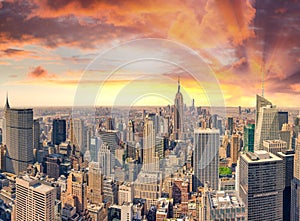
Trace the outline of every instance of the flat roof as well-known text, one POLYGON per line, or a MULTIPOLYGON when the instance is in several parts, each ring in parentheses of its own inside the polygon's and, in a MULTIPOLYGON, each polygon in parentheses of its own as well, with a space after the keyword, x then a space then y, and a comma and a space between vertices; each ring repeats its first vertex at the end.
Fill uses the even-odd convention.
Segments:
POLYGON ((208 128, 196 128, 195 130, 194 128, 194 133, 218 133, 219 134, 220 133, 219 129, 212 128, 214 129, 208 128))
POLYGON ((271 153, 264 150, 258 150, 253 153, 252 152, 248 152, 240 156, 248 163, 260 163, 267 162, 278 161, 282 161, 282 159, 274 154, 271 153))
POLYGON ((213 192, 209 192, 208 196, 209 196, 210 207, 214 209, 221 209, 234 208, 238 208, 245 207, 244 203, 239 199, 236 192, 234 191, 211 191, 213 192))

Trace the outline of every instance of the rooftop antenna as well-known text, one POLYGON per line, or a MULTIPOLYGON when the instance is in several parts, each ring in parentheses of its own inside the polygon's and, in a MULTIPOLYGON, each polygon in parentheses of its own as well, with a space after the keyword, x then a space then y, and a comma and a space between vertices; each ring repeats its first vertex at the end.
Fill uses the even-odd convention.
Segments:
POLYGON ((262 84, 261 87, 262 85, 261 91, 262 89, 262 97, 264 97, 264 73, 265 69, 264 62, 261 67, 262 77, 262 84))
POLYGON ((5 108, 9 109, 10 107, 9 103, 8 92, 6 94, 6 103, 5 108))
POLYGON ((180 92, 180 76, 178 74, 178 92, 180 92))

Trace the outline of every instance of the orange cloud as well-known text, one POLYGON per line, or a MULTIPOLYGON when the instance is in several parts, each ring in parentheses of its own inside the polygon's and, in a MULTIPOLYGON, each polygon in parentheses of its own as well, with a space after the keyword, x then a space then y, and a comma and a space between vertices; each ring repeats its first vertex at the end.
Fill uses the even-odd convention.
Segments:
POLYGON ((54 78, 57 76, 54 74, 49 74, 48 71, 40 66, 35 67, 32 71, 28 73, 28 77, 33 78, 39 79, 43 78, 41 79, 50 78, 54 78))

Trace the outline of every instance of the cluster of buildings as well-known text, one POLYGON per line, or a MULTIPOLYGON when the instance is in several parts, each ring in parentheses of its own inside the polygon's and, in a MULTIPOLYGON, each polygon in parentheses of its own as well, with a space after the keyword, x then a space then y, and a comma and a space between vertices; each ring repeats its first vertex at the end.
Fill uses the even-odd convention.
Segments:
POLYGON ((184 104, 178 81, 178 88, 173 105, 148 111, 137 109, 131 111, 128 116, 113 116, 104 108, 97 109, 96 116, 85 115, 83 110, 78 118, 68 114, 34 117, 33 109, 19 109, 11 108, 7 99, 4 110, 4 116, 1 120, 0 177, 0 220, 10 220, 81 221, 85 220, 106 221, 147 221, 182 220, 188 221, 231 220, 241 221, 274 220, 291 220, 295 221, 300 219, 300 199, 300 140, 298 136, 300 125, 300 116, 296 117, 293 123, 288 122, 289 113, 281 111, 264 97, 257 95, 257 102, 255 111, 239 109, 238 113, 231 117, 210 113, 208 109, 192 106, 188 107, 184 104))

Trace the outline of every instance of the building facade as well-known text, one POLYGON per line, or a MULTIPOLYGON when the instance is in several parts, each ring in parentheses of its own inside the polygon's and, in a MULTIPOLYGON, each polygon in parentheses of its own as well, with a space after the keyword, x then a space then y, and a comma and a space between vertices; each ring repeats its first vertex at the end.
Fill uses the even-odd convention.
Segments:
POLYGON ((54 221, 55 219, 54 215, 54 211, 56 195, 56 188, 40 183, 39 181, 29 177, 24 176, 24 177, 16 179, 16 198, 15 202, 16 210, 16 221, 32 220, 49 221, 54 221))
POLYGON ((220 135, 218 129, 196 129, 194 132, 194 146, 193 165, 194 169, 193 186, 193 191, 197 191, 198 186, 203 186, 207 181, 211 187, 216 190, 218 189, 219 169, 218 165, 219 163, 219 157, 220 135))
POLYGON ((26 170, 27 166, 31 163, 33 163, 34 158, 33 153, 33 109, 14 109, 10 108, 9 104, 7 99, 5 110, 6 130, 6 141, 7 145, 6 158, 6 171, 10 173, 17 174, 21 172, 26 170))
POLYGON ((283 219, 283 192, 284 188, 283 169, 283 162, 281 158, 271 153, 264 151, 255 151, 254 153, 248 152, 241 155, 239 162, 238 181, 239 195, 243 202, 245 203, 248 214, 248 221, 265 220, 279 221, 283 219))

